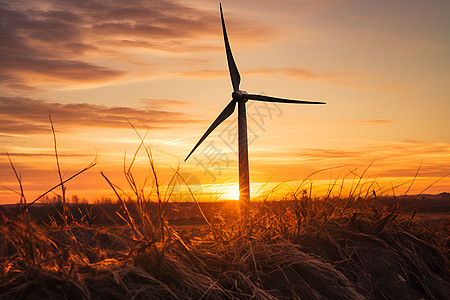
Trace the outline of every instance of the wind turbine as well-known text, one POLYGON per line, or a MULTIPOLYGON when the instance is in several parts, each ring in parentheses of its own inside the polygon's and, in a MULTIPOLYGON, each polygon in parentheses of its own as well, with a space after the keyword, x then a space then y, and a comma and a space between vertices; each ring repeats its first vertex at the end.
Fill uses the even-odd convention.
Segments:
POLYGON ((307 104, 326 104, 322 102, 285 99, 255 94, 250 94, 245 91, 239 89, 240 82, 241 78, 232 54, 228 38, 221 5, 220 3, 220 10, 222 27, 225 47, 229 71, 233 88, 232 99, 196 144, 184 161, 186 161, 197 148, 215 128, 230 116, 234 111, 237 104, 238 108, 238 131, 239 175, 239 199, 241 203, 241 211, 246 217, 250 200, 249 168, 248 159, 247 121, 246 116, 246 107, 245 105, 248 100, 282 103, 307 104))

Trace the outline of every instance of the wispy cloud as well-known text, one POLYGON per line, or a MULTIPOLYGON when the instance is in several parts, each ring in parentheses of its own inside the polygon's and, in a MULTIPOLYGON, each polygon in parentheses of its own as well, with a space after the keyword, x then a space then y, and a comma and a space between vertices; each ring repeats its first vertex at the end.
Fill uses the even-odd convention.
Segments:
POLYGON ((324 72, 315 70, 305 67, 284 67, 280 68, 270 68, 272 69, 264 68, 245 71, 247 74, 258 75, 272 75, 288 77, 303 80, 319 81, 329 84, 352 87, 371 89, 392 90, 404 90, 410 88, 407 86, 403 86, 378 83, 381 78, 374 78, 370 76, 361 74, 340 73, 324 72))
MULTIPOLYGON (((4 115, 0 113, 1 118, 0 121, 0 134, 5 137, 13 135, 37 134, 50 133, 50 128, 42 123, 36 124, 36 122, 24 120, 15 120, 12 118, 4 115)), ((48 116, 48 111, 47 114, 48 116)))
POLYGON ((81 33, 67 22, 56 19, 39 19, 31 12, 7 9, 0 9, 0 33, 3 41, 0 47, 0 61, 2 66, 0 76, 7 80, 2 82, 12 88, 25 88, 29 86, 28 82, 35 82, 38 77, 41 83, 44 79, 63 82, 100 82, 119 78, 124 75, 124 72, 73 58, 74 42, 79 49, 81 43, 76 41, 81 37, 81 33))
POLYGON ((257 75, 282 75, 282 76, 314 80, 324 80, 337 77, 347 77, 350 75, 340 74, 336 74, 324 72, 315 71, 308 68, 294 67, 286 67, 282 68, 275 68, 271 69, 265 68, 250 70, 245 73, 257 75))
POLYGON ((420 163, 420 158, 425 159, 441 159, 440 155, 447 156, 446 160, 450 160, 450 156, 447 155, 450 151, 450 144, 444 143, 428 143, 423 141, 413 140, 404 140, 406 141, 392 142, 370 142, 366 141, 362 146, 352 141, 352 150, 348 150, 348 147, 342 147, 338 149, 328 149, 320 148, 306 149, 297 153, 298 156, 314 157, 319 158, 348 158, 365 157, 369 159, 380 159, 380 160, 397 158, 406 161, 410 160, 413 164, 420 163))
MULTIPOLYGON (((282 67, 280 68, 274 68, 242 69, 241 68, 240 73, 245 76, 253 75, 254 76, 277 76, 311 81, 322 82, 329 84, 370 89, 395 90, 403 90, 409 87, 404 86, 378 84, 373 82, 377 82, 377 78, 371 78, 365 75, 357 74, 334 73, 317 71, 310 68, 302 67, 282 67), (366 83, 370 81, 371 83, 366 83)), ((170 72, 172 76, 205 78, 218 77, 228 77, 230 73, 225 69, 208 69, 200 69, 181 72, 170 72)))
POLYGON ((374 166, 370 169, 385 177, 407 177, 414 176, 414 172, 422 165, 419 176, 435 176, 439 177, 444 175, 450 173, 450 155, 450 144, 446 143, 428 143, 423 141, 407 140, 406 141, 386 143, 374 142, 364 145, 354 145, 353 149, 349 150, 345 148, 337 149, 306 149, 296 154, 301 158, 323 160, 323 168, 333 165, 333 159, 339 159, 336 163, 348 162, 354 164, 370 163, 370 161, 375 161, 374 166))
POLYGON ((154 109, 158 109, 170 107, 174 107, 190 105, 191 103, 183 101, 166 99, 150 99, 144 98, 146 99, 140 99, 140 101, 143 105, 145 108, 154 109))
MULTIPOLYGON (((35 84, 100 83, 112 81, 128 75, 127 70, 110 66, 105 55, 113 53, 120 54, 121 49, 132 47, 174 52, 184 52, 217 51, 223 49, 215 44, 199 42, 203 38, 217 37, 221 34, 217 11, 204 10, 168 0, 154 1, 125 1, 115 0, 105 1, 45 0, 33 3, 18 1, 8 1, 3 3, 0 9, 0 34, 2 41, 0 48, 0 60, 2 67, 0 71, 0 83, 7 87, 15 89, 31 90, 35 84)), ((260 23, 237 19, 229 16, 229 27, 245 28, 236 32, 234 40, 249 43, 267 40, 272 31, 260 23)))
MULTIPOLYGON (((285 68, 263 68, 244 70, 240 70, 241 73, 245 75, 274 75, 309 80, 314 80, 325 81, 334 78, 344 77, 348 77, 350 75, 342 74, 335 74, 323 72, 314 71, 310 69, 306 68, 294 67, 287 67, 285 68)), ((200 69, 183 72, 172 72, 173 75, 187 77, 226 77, 230 75, 226 69, 221 70, 217 69, 200 69)))
POLYGON ((178 40, 162 41, 150 41, 139 39, 134 40, 124 39, 114 39, 116 40, 111 40, 99 42, 103 45, 122 48, 140 48, 152 50, 156 50, 176 53, 199 52, 221 51, 224 47, 217 45, 207 44, 203 43, 193 44, 189 41, 178 40))
POLYGON ((317 158, 315 159, 337 158, 347 158, 356 157, 360 156, 364 154, 363 152, 351 151, 340 150, 326 149, 306 149, 297 154, 304 157, 317 158))
MULTIPOLYGON (((9 152, 7 153, 0 153, 0 156, 20 157, 50 157, 54 158, 55 154, 50 152, 48 153, 24 153, 14 152, 9 152)), ((67 153, 58 153, 59 158, 60 157, 92 157, 92 154, 87 154, 67 153)))
MULTIPOLYGON (((48 120, 48 115, 51 111, 52 118, 58 125, 65 129, 83 127, 112 128, 118 128, 129 127, 128 121, 124 118, 128 118, 136 127, 157 129, 170 128, 180 123, 193 122, 199 122, 192 119, 188 114, 158 109, 163 107, 169 104, 162 101, 156 101, 156 107, 152 108, 136 108, 120 106, 113 106, 97 105, 85 103, 75 103, 65 104, 27 98, 17 97, 0 97, 0 133, 7 134, 43 134, 49 133, 48 120)), ((172 101, 171 104, 181 104, 176 101, 172 101)))
POLYGON ((199 69, 197 70, 188 71, 182 72, 172 72, 170 73, 176 76, 187 77, 211 78, 212 77, 224 77, 229 76, 229 74, 227 70, 223 69, 224 70, 214 69, 199 69))

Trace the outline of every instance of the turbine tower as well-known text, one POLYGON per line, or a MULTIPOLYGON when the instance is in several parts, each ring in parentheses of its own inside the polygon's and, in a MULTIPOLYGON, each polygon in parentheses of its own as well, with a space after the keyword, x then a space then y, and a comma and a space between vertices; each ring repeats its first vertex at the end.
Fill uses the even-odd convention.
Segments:
POLYGON ((246 102, 250 100, 281 103, 310 104, 326 104, 323 102, 296 100, 277 98, 268 96, 253 94, 249 94, 245 91, 239 89, 240 82, 241 78, 232 54, 228 38, 221 5, 220 3, 220 10, 222 27, 225 47, 229 71, 233 88, 232 99, 196 144, 184 161, 186 161, 197 148, 215 128, 230 116, 234 111, 237 103, 238 109, 238 144, 239 166, 239 198, 241 205, 241 213, 246 217, 250 200, 250 185, 249 174, 248 151, 247 131, 246 102))

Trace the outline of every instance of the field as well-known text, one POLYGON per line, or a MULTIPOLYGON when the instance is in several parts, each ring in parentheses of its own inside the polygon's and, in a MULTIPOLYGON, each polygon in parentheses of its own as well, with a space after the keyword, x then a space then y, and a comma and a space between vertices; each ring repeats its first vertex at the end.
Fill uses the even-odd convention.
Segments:
POLYGON ((450 295, 449 199, 447 194, 431 199, 371 197, 333 197, 314 199, 305 194, 283 201, 253 201, 248 218, 240 217, 238 202, 190 203, 150 202, 135 200, 95 204, 36 204, 20 211, 19 206, 1 207, 1 227, 0 246, 1 257, 0 298, 21 299, 225 299, 444 299, 450 295))
POLYGON ((62 178, 55 141, 55 153, 60 183, 27 204, 19 174, 10 160, 20 186, 20 204, 0 206, 0 298, 29 299, 446 299, 450 293, 450 216, 450 195, 446 193, 435 195, 407 196, 408 190, 400 196, 389 196, 374 187, 374 183, 362 180, 364 173, 357 175, 350 188, 333 184, 325 196, 312 196, 311 189, 298 188, 280 201, 273 200, 271 191, 252 201, 249 206, 242 210, 238 201, 198 202, 195 195, 176 169, 171 180, 164 186, 160 183, 150 150, 142 142, 124 173, 130 192, 125 192, 115 185, 102 173, 117 197, 96 203, 67 203, 65 183, 94 166, 95 162, 68 179, 62 178), (150 164, 150 192, 137 184, 131 171, 138 151, 144 149, 150 164), (53 200, 45 196, 57 188, 62 190, 53 200), (185 190, 176 187, 175 182, 185 183, 185 190), (192 199, 191 202, 175 202, 179 198, 192 199), (333 196, 333 187, 339 192, 333 196))

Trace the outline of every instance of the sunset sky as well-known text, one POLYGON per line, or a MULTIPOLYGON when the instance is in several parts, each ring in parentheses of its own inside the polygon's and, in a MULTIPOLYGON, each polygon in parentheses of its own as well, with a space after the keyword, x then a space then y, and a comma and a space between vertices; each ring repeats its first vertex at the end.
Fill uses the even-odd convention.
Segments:
MULTIPOLYGON (((25 1, 0 1, 0 89, 0 204, 19 202, 20 197, 9 189, 18 191, 19 187, 7 157, 8 152, 20 176, 28 202, 58 183, 52 133, 48 116, 50 111, 56 133, 63 177, 68 178, 97 158, 97 166, 67 183, 67 193, 93 200, 114 194, 99 172, 103 171, 116 185, 128 192, 123 174, 124 156, 128 165, 140 141, 126 120, 131 122, 145 139, 152 151, 163 185, 168 183, 173 168, 180 167, 180 173, 204 195, 215 193, 223 198, 233 197, 233 189, 237 182, 236 113, 210 135, 187 162, 182 162, 198 140, 230 100, 232 88, 228 73, 220 22, 219 2, 203 0, 185 1, 92 0, 25 1)), ((361 173, 373 162, 364 176, 368 182, 375 180, 380 190, 400 193, 407 189, 420 165, 419 173, 409 193, 417 194, 450 171, 450 1, 398 0, 394 1, 312 0, 249 1, 224 0, 222 4, 232 50, 242 78, 241 89, 254 93, 296 99, 325 101, 328 105, 304 105, 248 103, 250 177, 253 193, 265 182, 270 182, 267 188, 283 183, 279 196, 291 188, 295 189, 310 173, 329 168, 312 176, 315 191, 319 196, 334 179, 361 173)), ((141 185, 148 174, 150 166, 142 150, 137 157, 133 172, 141 185)), ((429 188, 426 193, 450 192, 450 178, 446 177, 429 188)))

